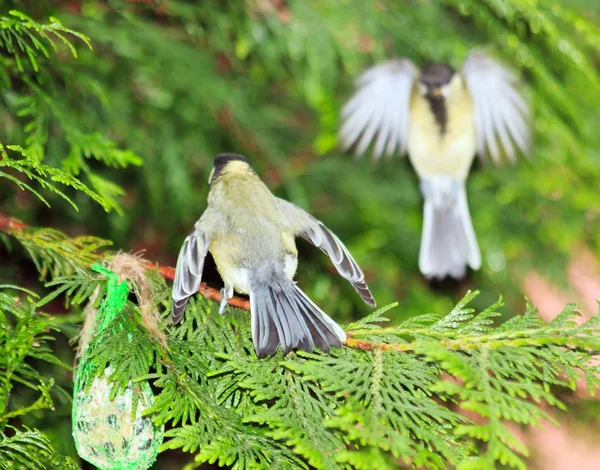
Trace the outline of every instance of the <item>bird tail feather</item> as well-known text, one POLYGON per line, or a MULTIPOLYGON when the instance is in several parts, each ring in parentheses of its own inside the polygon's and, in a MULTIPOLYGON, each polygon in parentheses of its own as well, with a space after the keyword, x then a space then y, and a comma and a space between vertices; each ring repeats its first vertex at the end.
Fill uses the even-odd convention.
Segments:
POLYGON ((476 270, 481 267, 481 256, 469 212, 464 182, 447 177, 439 176, 421 181, 421 188, 425 199, 424 208, 424 218, 419 260, 419 268, 425 277, 441 279, 447 276, 458 278, 464 277, 467 265, 476 270))
POLYGON ((259 358, 273 355, 280 344, 284 355, 295 348, 310 352, 316 347, 326 352, 332 347, 340 347, 347 338, 342 328, 309 299, 291 280, 289 284, 259 285, 250 290, 251 322, 253 340, 256 353, 259 358))

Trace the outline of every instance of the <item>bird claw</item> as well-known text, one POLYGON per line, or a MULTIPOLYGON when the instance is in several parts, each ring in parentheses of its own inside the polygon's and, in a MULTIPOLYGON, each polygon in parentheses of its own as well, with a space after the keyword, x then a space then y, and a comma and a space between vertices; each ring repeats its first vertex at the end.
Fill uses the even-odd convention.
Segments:
POLYGON ((227 303, 229 299, 227 294, 227 290, 224 286, 220 291, 220 293, 222 298, 220 302, 219 313, 220 315, 224 315, 226 312, 227 303))

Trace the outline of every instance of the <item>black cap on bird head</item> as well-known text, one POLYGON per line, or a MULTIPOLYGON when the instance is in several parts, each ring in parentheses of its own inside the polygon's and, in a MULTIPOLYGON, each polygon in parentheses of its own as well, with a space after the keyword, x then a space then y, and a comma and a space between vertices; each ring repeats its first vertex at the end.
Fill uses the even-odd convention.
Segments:
POLYGON ((453 68, 445 64, 430 64, 423 69, 420 75, 419 81, 424 85, 431 89, 438 88, 449 83, 452 79, 455 73, 453 68))
POLYGON ((233 153, 223 153, 216 156, 214 160, 214 166, 215 172, 225 167, 229 163, 233 161, 240 161, 244 162, 250 166, 252 165, 249 160, 245 157, 241 155, 233 153))
POLYGON ((250 168, 252 168, 250 161, 245 157, 241 155, 233 153, 224 153, 217 155, 214 159, 213 169, 210 177, 209 182, 214 181, 231 162, 239 161, 244 163, 250 168))

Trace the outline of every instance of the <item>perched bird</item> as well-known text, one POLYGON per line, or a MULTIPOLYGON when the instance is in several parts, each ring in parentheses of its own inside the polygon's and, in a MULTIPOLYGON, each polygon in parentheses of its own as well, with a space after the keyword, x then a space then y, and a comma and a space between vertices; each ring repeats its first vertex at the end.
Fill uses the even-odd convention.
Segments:
POLYGON ((420 71, 410 60, 403 58, 389 61, 367 70, 357 81, 357 91, 342 110, 341 142, 347 149, 356 143, 356 154, 361 156, 373 142, 373 152, 376 159, 384 153, 390 156, 397 151, 401 154, 408 150, 410 160, 420 179, 420 188, 424 198, 424 217, 418 267, 426 278, 464 277, 467 265, 476 270, 481 267, 481 256, 469 213, 465 189, 465 183, 475 154, 490 154, 494 163, 500 164, 504 156, 514 162, 517 151, 528 152, 530 144, 528 105, 515 87, 516 79, 505 67, 483 53, 471 52, 459 73, 445 64, 431 64, 420 71))
POLYGON ((216 156, 209 181, 208 207, 185 240, 179 255, 172 293, 172 321, 175 325, 181 320, 189 297, 199 291, 205 256, 210 251, 223 280, 222 299, 219 312, 223 314, 228 300, 233 296, 233 291, 249 295, 251 308, 251 325, 254 347, 259 358, 272 355, 280 344, 285 355, 294 348, 311 351, 316 347, 327 352, 333 346, 339 348, 346 339, 344 331, 297 287, 293 280, 297 266, 296 236, 300 236, 325 252, 331 259, 340 275, 349 281, 366 303, 372 307, 376 305, 365 281, 363 272, 339 239, 319 221, 300 208, 273 195, 253 170, 248 160, 240 155, 228 153, 216 156))

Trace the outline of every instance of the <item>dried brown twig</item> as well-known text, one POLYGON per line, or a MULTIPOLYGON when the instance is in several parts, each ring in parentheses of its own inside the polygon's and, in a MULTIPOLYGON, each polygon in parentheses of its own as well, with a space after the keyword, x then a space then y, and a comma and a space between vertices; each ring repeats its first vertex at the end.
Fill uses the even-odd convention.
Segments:
MULTIPOLYGON (((0 213, 0 231, 10 234, 30 227, 28 225, 4 214, 0 213)), ((210 300, 221 301, 222 297, 219 290, 210 287, 203 283, 200 287, 199 292, 201 295, 210 300)), ((148 263, 149 269, 157 269, 163 278, 169 280, 173 280, 175 276, 175 269, 171 267, 159 266, 158 264, 148 263)), ((250 311, 250 304, 249 300, 241 297, 233 297, 228 302, 228 304, 234 307, 244 309, 250 311)))
MULTIPOLYGON (((368 351, 376 350, 376 349, 397 351, 402 350, 402 345, 374 343, 354 338, 348 332, 348 338, 344 344, 348 347, 368 351)), ((28 228, 28 225, 4 214, 0 213, 0 231, 9 234, 28 228)), ((220 291, 210 287, 203 282, 199 289, 199 293, 207 299, 220 302, 222 298, 220 291)), ((157 269, 163 278, 169 280, 173 280, 175 276, 175 270, 173 267, 163 266, 157 264, 147 263, 148 269, 157 269)), ((250 311, 250 303, 248 299, 233 296, 227 303, 234 307, 250 311)))

